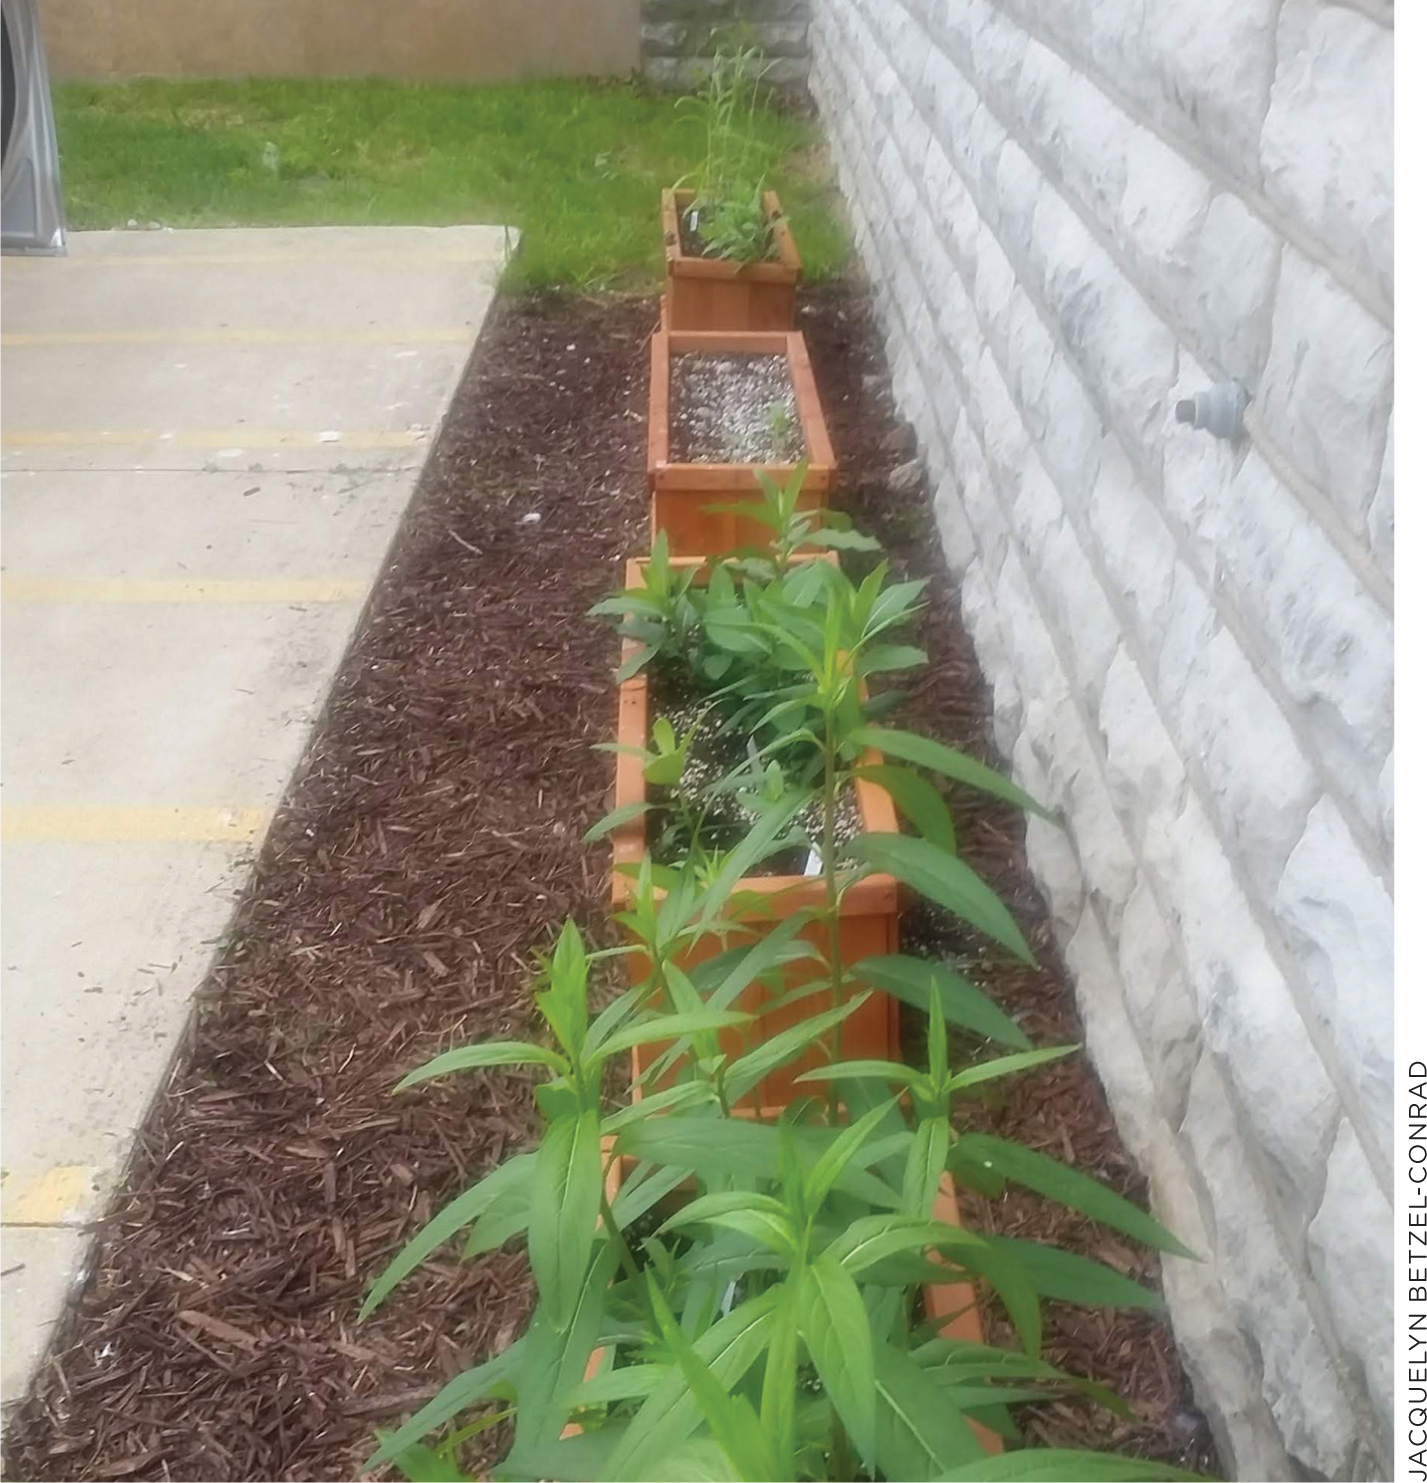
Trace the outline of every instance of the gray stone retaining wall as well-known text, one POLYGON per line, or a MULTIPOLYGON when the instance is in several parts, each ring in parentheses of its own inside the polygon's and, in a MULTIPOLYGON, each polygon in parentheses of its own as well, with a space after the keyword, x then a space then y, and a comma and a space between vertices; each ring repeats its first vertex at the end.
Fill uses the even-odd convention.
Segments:
POLYGON ((766 81, 779 87, 805 88, 810 67, 809 30, 813 0, 643 0, 641 37, 644 75, 656 85, 686 88, 694 86, 716 52, 721 35, 731 33, 761 48, 767 59, 766 81))
POLYGON ((1064 812, 1067 831, 1032 823, 1028 845, 1076 982, 1090 1050, 1161 1216, 1207 1261, 1165 1264, 1175 1334, 1230 1466, 1243 1478, 1388 1476, 1391 1342, 1393 358, 1392 5, 1373 0, 817 0, 812 79, 888 341, 899 403, 918 431, 945 549, 962 579, 962 609, 995 695, 995 740, 1021 783, 1064 812), (1234 447, 1175 422, 1174 403, 1226 376, 1250 388, 1249 436, 1234 447))

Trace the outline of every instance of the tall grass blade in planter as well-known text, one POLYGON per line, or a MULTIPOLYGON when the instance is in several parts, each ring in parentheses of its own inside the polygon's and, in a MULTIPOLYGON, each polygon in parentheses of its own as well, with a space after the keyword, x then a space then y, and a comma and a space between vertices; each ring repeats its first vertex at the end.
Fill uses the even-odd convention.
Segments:
POLYGON ((684 189, 682 181, 661 195, 661 212, 666 268, 664 307, 665 328, 680 330, 791 330, 796 288, 804 271, 792 231, 774 191, 763 189, 768 159, 757 141, 754 124, 762 105, 759 86, 767 64, 754 48, 720 47, 705 83, 694 96, 680 100, 678 108, 696 114, 704 124, 705 155, 684 189))

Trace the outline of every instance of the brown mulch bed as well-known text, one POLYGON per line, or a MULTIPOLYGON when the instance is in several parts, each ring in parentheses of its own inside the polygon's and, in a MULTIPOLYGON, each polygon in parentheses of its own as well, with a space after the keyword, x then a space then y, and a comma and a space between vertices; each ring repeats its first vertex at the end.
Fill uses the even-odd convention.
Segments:
POLYGON ((454 1042, 513 1034, 524 1024, 530 956, 568 913, 587 926, 600 922, 605 859, 579 836, 607 807, 609 758, 590 749, 612 726, 615 641, 585 610, 611 591, 647 507, 642 496, 647 345, 654 306, 497 300, 369 613, 261 860, 186 1054, 143 1131, 133 1171, 101 1238, 94 1278, 6 1439, 9 1478, 352 1479, 373 1447, 373 1426, 401 1420, 445 1381, 518 1333, 530 1299, 523 1254, 429 1263, 367 1324, 354 1322, 363 1290, 383 1262, 449 1197, 527 1136, 533 1121, 527 1085, 515 1076, 457 1077, 393 1099, 398 1075, 454 1042))
MULTIPOLYGON (((519 1333, 530 1299, 523 1256, 503 1252, 463 1265, 449 1251, 414 1275, 369 1323, 354 1323, 365 1282, 433 1211, 531 1133, 529 1085, 517 1076, 469 1076, 393 1099, 398 1074, 452 1043, 519 1032, 526 1020, 530 960, 567 913, 601 936, 607 855, 578 841, 607 803, 610 760, 589 747, 612 730, 614 640, 584 611, 615 584, 618 561, 642 539, 646 342, 655 306, 554 298, 498 301, 384 575, 204 996, 192 1041, 142 1132, 131 1175, 101 1233, 92 1280, 5 1437, 9 1478, 352 1479, 372 1446, 372 1427, 399 1421, 447 1380, 519 1333)), ((933 662, 906 710, 907 723, 988 757, 988 702, 938 549, 926 494, 892 495, 886 475, 910 451, 893 413, 867 297, 845 285, 807 292, 804 325, 844 480, 844 505, 912 572, 933 577, 923 638, 933 662)), ((1042 1407, 1022 1417, 1035 1439, 1212 1465, 1166 1325, 1153 1316, 1047 1306, 1047 1357, 1115 1386, 1133 1405, 1133 1424, 1081 1406, 1042 1407)), ((959 814, 967 856, 1015 906, 1046 970, 997 970, 991 987, 1039 1045, 1081 1038, 1013 813, 964 798, 959 814)), ((981 1125, 1053 1152, 1139 1199, 1144 1187, 1116 1136, 1095 1077, 1080 1055, 1019 1081, 1008 1099, 978 1112, 981 1125)), ((1157 1264, 1043 1202, 965 1200, 975 1224, 1091 1252, 1153 1285, 1157 1264)))

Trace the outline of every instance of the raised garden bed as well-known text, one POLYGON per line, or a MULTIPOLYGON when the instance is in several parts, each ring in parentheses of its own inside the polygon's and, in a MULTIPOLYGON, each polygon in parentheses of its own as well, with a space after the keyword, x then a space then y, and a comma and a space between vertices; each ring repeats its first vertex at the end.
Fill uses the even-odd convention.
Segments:
POLYGON ((808 466, 799 501, 800 508, 822 509, 835 477, 835 460, 802 334, 659 333, 652 337, 648 457, 652 536, 664 531, 674 555, 698 557, 766 544, 767 530, 746 517, 713 507, 759 498, 756 470, 764 469, 780 482, 790 476, 801 459, 808 466), (721 454, 716 426, 735 407, 742 426, 724 428, 725 445, 753 457, 721 454), (766 368, 746 364, 761 360, 773 362, 766 368))
MULTIPOLYGON (((357 1477, 375 1425, 394 1426, 465 1367, 508 1348, 531 1302, 524 1252, 508 1248, 462 1262, 458 1242, 412 1275, 396 1301, 359 1327, 352 1318, 366 1278, 446 1201, 526 1142, 535 1113, 526 1079, 494 1072, 392 1099, 395 1072, 462 1037, 498 1038, 530 1015, 525 974, 542 925, 567 913, 601 921, 606 889, 597 854, 577 841, 604 806, 608 760, 587 745, 607 732, 609 641, 581 616, 607 590, 606 563, 635 547, 640 457, 628 413, 655 307, 545 299, 498 304, 430 463, 397 551, 265 854, 189 1047, 140 1135, 140 1156, 100 1235, 92 1283, 6 1436, 6 1473, 35 1479, 357 1477), (224 1327, 193 1328, 194 1312, 224 1327)), ((809 329, 861 526, 879 535, 898 566, 933 576, 923 640, 932 656, 908 707, 921 729, 974 749, 988 732, 988 709, 923 497, 886 484, 901 449, 870 304, 857 288, 816 289, 809 329)), ((1148 1309, 1096 1309, 1044 1302, 1046 1356, 1114 1387, 1132 1407, 1120 1416, 1072 1396, 1016 1408, 1024 1435, 1045 1446, 1097 1447, 1214 1471, 1213 1457, 1163 1318, 1148 1309)), ((965 853, 1016 909, 1045 969, 989 961, 977 975, 1040 1044, 1080 1038, 1074 1008, 1020 844, 1021 821, 1009 806, 973 797, 957 816, 965 853)), ((966 1105, 967 1124, 1051 1151, 1137 1201, 1144 1191, 1083 1055, 1006 1085, 1004 1098, 966 1105)), ((1157 1256, 1126 1248, 1093 1222, 1020 1189, 992 1198, 959 1189, 972 1228, 1063 1246, 1156 1285, 1157 1256)), ((483 1477, 510 1435, 500 1426, 469 1443, 464 1466, 483 1477)), ((982 1315, 992 1343, 1009 1337, 1006 1316, 993 1304, 982 1315)), ((950 950, 971 961, 976 948, 957 933, 950 950)))
MULTIPOLYGON (((851 964, 865 957, 897 952, 900 890, 894 877, 877 872, 855 883, 842 898, 840 931, 844 962, 851 964)), ((728 945, 757 939, 797 912, 820 905, 826 889, 821 874, 751 873, 736 888, 733 911, 747 931, 728 945)), ((876 992, 842 1025, 844 1058, 899 1059, 898 1003, 891 995, 876 992)), ((726 1047, 734 1052, 750 1034, 754 1044, 832 1006, 827 992, 811 993, 791 1005, 778 1005, 757 981, 738 999, 738 1007, 758 1015, 754 1026, 726 1033, 726 1047)), ((648 815, 640 814, 613 832, 612 902, 616 912, 626 909, 631 900, 632 876, 649 853, 648 815)), ((618 705, 618 743, 627 749, 646 749, 651 730, 650 678, 643 672, 620 683, 618 705)), ((826 1054, 814 1050, 773 1072, 743 1105, 756 1108, 782 1107, 807 1094, 807 1087, 794 1085, 798 1076, 827 1061, 826 1054)), ((857 820, 861 829, 891 833, 898 831, 896 809, 885 790, 862 778, 854 783, 857 820)), ((615 756, 614 808, 645 803, 649 791, 639 757, 624 749, 615 756)), ((812 964, 793 964, 784 970, 784 992, 795 990, 815 974, 812 964)), ((626 590, 642 589, 647 559, 634 557, 625 563, 626 590)), ((709 937, 680 965, 690 969, 721 951, 723 945, 709 937)), ((821 952, 827 950, 826 931, 812 922, 799 934, 821 952)), ((636 1053, 635 1079, 653 1062, 662 1046, 636 1053)), ((676 565, 706 575, 707 563, 695 558, 676 558, 676 565)), ((882 760, 869 752, 868 763, 882 760)))
POLYGON ((791 330, 794 320, 796 289, 804 270, 792 232, 774 191, 763 193, 764 211, 771 226, 775 257, 761 262, 741 263, 702 254, 695 236, 691 239, 683 216, 695 199, 693 190, 664 190, 661 205, 666 266, 665 313, 668 329, 677 330, 772 331, 791 330))

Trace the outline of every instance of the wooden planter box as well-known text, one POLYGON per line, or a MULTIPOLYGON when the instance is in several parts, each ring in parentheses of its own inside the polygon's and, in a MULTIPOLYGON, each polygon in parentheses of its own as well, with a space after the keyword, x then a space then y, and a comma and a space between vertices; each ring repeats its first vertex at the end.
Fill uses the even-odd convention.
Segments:
MULTIPOLYGON (((699 557, 725 553, 741 547, 766 547, 769 531, 757 522, 706 508, 715 505, 762 500, 754 464, 676 463, 670 457, 671 357, 687 353, 782 355, 786 358, 809 463, 799 502, 800 508, 824 508, 835 474, 835 461, 803 336, 795 332, 773 334, 660 331, 652 337, 648 459, 648 475, 651 498, 651 539, 664 530, 672 554, 699 557)), ((795 470, 793 463, 761 465, 780 485, 795 470)))
POLYGON ((802 262, 776 193, 764 192, 764 210, 772 225, 777 259, 745 264, 684 254, 679 227, 681 214, 693 203, 693 190, 666 190, 662 192, 661 210, 666 266, 665 313, 669 329, 680 330, 775 331, 793 328, 796 286, 802 277, 802 262))
MULTIPOLYGON (((843 963, 851 964, 863 957, 896 953, 898 946, 900 888, 892 875, 880 873, 865 877, 844 893, 839 913, 843 963)), ((723 914, 730 917, 742 896, 740 921, 747 924, 741 941, 755 941, 801 908, 822 905, 826 886, 821 876, 745 876, 723 914)), ((832 1007, 829 991, 810 994, 791 1004, 772 1004, 772 995, 757 981, 742 994, 736 1007, 759 1017, 751 1024, 724 1033, 721 1044, 733 1054, 832 1007)), ((877 990, 842 1025, 842 1058, 900 1059, 898 1000, 877 990)), ((746 1109, 781 1107, 810 1094, 809 1084, 795 1085, 798 1076, 827 1062, 828 1057, 812 1049, 776 1070, 739 1106, 746 1109)), ((613 901, 616 912, 627 908, 634 883, 619 867, 640 865, 648 851, 644 816, 613 832, 613 901)), ((646 748, 650 725, 648 679, 642 673, 619 685, 618 741, 626 746, 646 748)), ((858 778, 855 783, 857 802, 867 830, 897 832, 896 807, 882 788, 858 778)), ((617 752, 614 807, 643 801, 647 790, 639 757, 617 752)), ((792 963, 783 969, 783 988, 790 991, 815 976, 816 964, 792 963)), ((699 944, 680 965, 686 969, 724 950, 724 944, 712 936, 699 944)), ((626 587, 642 587, 645 561, 638 557, 626 563, 626 587)), ((826 952, 826 931, 820 923, 809 923, 799 936, 826 952)), ((637 1069, 650 1065, 664 1049, 656 1044, 643 1049, 637 1069)), ((631 972, 642 977, 643 967, 636 957, 631 972)), ((881 755, 868 751, 869 763, 881 762, 881 755)), ((684 558, 678 564, 695 565, 694 559, 684 558)), ((739 946, 740 935, 726 945, 739 946)))
MULTIPOLYGON (((948 1282, 944 1284, 927 1284, 922 1290, 924 1310, 929 1320, 947 1319, 937 1330, 944 1337, 974 1344, 985 1342, 973 1285, 963 1282, 948 1282)), ((609 1160, 605 1175, 605 1193, 612 1208, 625 1180, 632 1171, 633 1160, 627 1156, 613 1156, 614 1137, 601 1139, 604 1156, 609 1160)), ((934 1220, 959 1227, 961 1223, 952 1175, 945 1173, 932 1211, 934 1220)), ((972 1419, 969 1424, 989 1454, 1000 1454, 1004 1449, 999 1436, 972 1419)), ((605 1349, 597 1348, 591 1353, 584 1376, 586 1380, 594 1379, 603 1368, 605 1349)), ((574 1422, 563 1429, 562 1438, 580 1434, 582 1429, 574 1422)))

